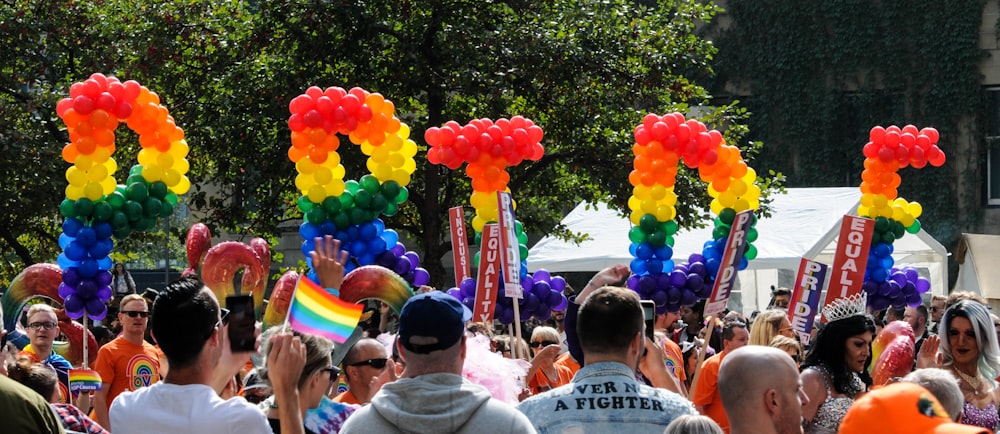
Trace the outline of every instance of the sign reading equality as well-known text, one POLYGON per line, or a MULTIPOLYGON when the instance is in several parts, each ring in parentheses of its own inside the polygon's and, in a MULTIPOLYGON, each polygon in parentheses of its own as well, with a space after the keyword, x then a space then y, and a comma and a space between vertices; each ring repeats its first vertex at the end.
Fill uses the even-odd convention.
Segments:
POLYGON ((752 210, 746 210, 736 214, 733 221, 715 281, 711 295, 705 305, 704 317, 714 316, 724 311, 726 307, 736 280, 738 268, 746 248, 748 231, 753 220, 752 210))
POLYGON ((450 230, 454 263, 456 287, 460 287, 463 280, 471 276, 469 260, 469 250, 467 241, 463 207, 459 206, 449 209, 450 230))
POLYGON ((473 316, 474 320, 488 324, 493 319, 500 280, 500 230, 498 224, 486 224, 483 229, 475 301, 473 316))
POLYGON ((868 250, 874 230, 874 220, 849 215, 845 215, 842 222, 840 234, 835 253, 830 283, 824 303, 824 307, 837 298, 844 298, 861 292, 868 256, 868 250))
POLYGON ((509 192, 498 192, 498 200, 499 222, 502 250, 501 261, 504 280, 505 296, 510 297, 523 298, 523 292, 520 281, 520 258, 519 245, 516 230, 512 198, 509 192))
POLYGON ((800 264, 788 309, 788 317, 792 327, 798 334, 803 344, 809 344, 810 335, 819 306, 819 300, 825 284, 827 265, 802 258, 800 264))

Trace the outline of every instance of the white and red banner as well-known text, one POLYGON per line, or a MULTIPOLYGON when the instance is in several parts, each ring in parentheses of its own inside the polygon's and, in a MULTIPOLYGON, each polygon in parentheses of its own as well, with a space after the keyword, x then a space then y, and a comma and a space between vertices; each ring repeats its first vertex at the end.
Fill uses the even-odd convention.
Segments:
POLYGON ((509 193, 498 191, 498 200, 499 222, 501 241, 501 260, 505 292, 506 297, 524 298, 520 280, 520 258, 519 245, 516 230, 512 198, 509 193))
POLYGON ((469 260, 469 250, 467 240, 463 206, 449 208, 449 214, 450 230, 455 273, 455 286, 460 287, 462 281, 471 276, 469 260))
POLYGON ((753 220, 752 210, 746 210, 736 214, 732 224, 723 255, 720 261, 720 266, 716 276, 711 296, 706 300, 704 315, 705 317, 717 315, 725 310, 737 277, 738 268, 744 254, 747 243, 747 235, 753 220))
POLYGON ((788 316, 791 326, 798 334, 803 344, 808 344, 811 337, 810 333, 814 324, 815 317, 819 310, 819 300, 826 283, 827 265, 802 258, 795 282, 788 309, 788 316))
POLYGON ((473 320, 485 323, 489 323, 493 319, 500 280, 500 269, 501 265, 500 258, 500 230, 498 224, 485 224, 483 230, 477 281, 477 285, 473 315, 473 320))
POLYGON ((874 220, 848 215, 844 215, 840 234, 835 252, 834 261, 831 271, 831 279, 824 302, 824 306, 829 305, 833 300, 850 296, 861 292, 864 275, 868 259, 868 252, 874 230, 874 220))

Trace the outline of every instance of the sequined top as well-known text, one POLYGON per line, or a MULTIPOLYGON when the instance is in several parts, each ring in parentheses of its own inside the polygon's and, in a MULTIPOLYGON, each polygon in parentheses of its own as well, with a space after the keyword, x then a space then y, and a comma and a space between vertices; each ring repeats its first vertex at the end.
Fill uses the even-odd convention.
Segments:
POLYGON ((812 421, 807 423, 805 433, 810 434, 837 433, 840 424, 850 407, 854 403, 854 398, 845 396, 841 397, 833 397, 830 385, 830 374, 825 368, 818 366, 811 366, 805 369, 813 369, 820 372, 823 376, 826 389, 826 398, 817 409, 816 413, 812 421))
POLYGON ((973 425, 995 431, 1000 423, 1000 416, 994 401, 984 408, 981 409, 971 402, 966 399, 963 406, 963 414, 960 423, 973 425))

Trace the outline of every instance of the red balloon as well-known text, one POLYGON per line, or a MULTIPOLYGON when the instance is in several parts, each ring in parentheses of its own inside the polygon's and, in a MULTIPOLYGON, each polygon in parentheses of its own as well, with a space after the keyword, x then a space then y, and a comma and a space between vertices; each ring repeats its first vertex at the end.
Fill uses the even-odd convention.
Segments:
POLYGON ((57 115, 61 117, 65 114, 66 111, 73 107, 74 100, 70 98, 63 98, 57 103, 56 110, 57 115))
POLYGON ((634 130, 634 135, 636 143, 642 145, 647 145, 652 138, 650 131, 642 125, 638 125, 634 130))
POLYGON ((895 153, 893 149, 888 146, 884 146, 879 149, 878 154, 878 158, 883 162, 887 162, 891 161, 895 159, 895 153))
POLYGON ((670 130, 667 125, 663 122, 657 122, 652 125, 651 131, 652 139, 661 142, 661 143, 667 139, 670 134, 670 130))
POLYGON ((929 127, 921 129, 920 134, 927 136, 930 140, 931 144, 936 144, 939 139, 939 133, 935 128, 929 127))
POLYGON ((866 158, 878 158, 878 153, 880 146, 872 142, 868 142, 863 149, 863 153, 866 158))
POLYGON ((293 114, 298 113, 303 113, 314 108, 315 104, 314 100, 310 97, 306 95, 300 95, 294 98, 293 98, 289 105, 290 112, 293 114))
MULTIPOLYGON (((544 133, 541 127, 535 126, 533 125, 527 129, 531 142, 537 144, 543 139, 544 133)), ((537 149, 541 149, 540 147, 537 149)))
POLYGON ((873 143, 880 145, 884 142, 886 131, 883 127, 879 126, 875 126, 870 130, 869 139, 873 143))
POLYGON ((887 131, 885 138, 885 144, 888 146, 894 147, 900 143, 900 136, 898 132, 894 131, 887 131))
POLYGON ((323 90, 317 86, 310 86, 305 93, 309 98, 314 100, 319 98, 319 97, 323 96, 323 90))
POLYGON ((686 124, 681 124, 676 127, 676 131, 675 133, 678 139, 681 143, 687 142, 691 137, 691 131, 690 127, 686 124))
POLYGON ((940 167, 945 163, 946 159, 945 155, 940 149, 940 148, 935 145, 930 148, 926 154, 928 162, 935 167, 940 167))
POLYGON ((73 109, 81 115, 87 115, 91 113, 95 108, 94 100, 87 96, 82 95, 77 97, 73 101, 73 109))
POLYGON ((436 146, 440 144, 440 128, 436 127, 430 127, 425 131, 424 138, 427 143, 432 146, 436 146))

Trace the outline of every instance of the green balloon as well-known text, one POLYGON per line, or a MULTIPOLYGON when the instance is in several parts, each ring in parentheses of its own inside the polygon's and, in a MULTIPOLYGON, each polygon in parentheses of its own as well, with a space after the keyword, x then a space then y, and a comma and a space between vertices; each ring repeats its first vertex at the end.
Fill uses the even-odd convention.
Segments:
POLYGON ((156 198, 161 200, 164 199, 168 191, 168 189, 165 183, 160 181, 157 181, 152 183, 149 187, 149 195, 156 198))
POLYGON ((731 226, 735 218, 736 213, 734 209, 730 208, 725 208, 720 212, 719 217, 722 221, 724 223, 731 226))
POLYGON ((116 189, 113 193, 107 196, 107 201, 112 208, 116 210, 120 210, 124 204, 126 200, 126 198, 123 192, 116 189))
POLYGON ((905 228, 902 224, 902 223, 897 221, 893 221, 892 224, 892 231, 897 239, 902 238, 905 234, 905 228))
POLYGON ((524 227, 522 222, 518 220, 515 220, 515 233, 520 234, 524 233, 524 227))
POLYGON ((126 189, 127 191, 127 186, 138 183, 145 183, 145 179, 140 175, 131 175, 127 178, 126 183, 126 189))
POLYGON ((756 247, 752 244, 748 243, 744 256, 747 260, 753 260, 757 257, 758 251, 756 247))
POLYGON ((129 173, 129 175, 132 176, 137 175, 141 175, 142 171, 142 166, 140 165, 134 165, 130 168, 129 173))
POLYGON ((113 229, 117 231, 117 230, 128 229, 129 225, 129 219, 123 211, 115 211, 112 216, 110 220, 113 229))
POLYGON ((887 244, 893 244, 893 243, 896 239, 895 234, 891 231, 886 231, 882 233, 882 241, 887 244))
POLYGON ((162 218, 166 218, 171 216, 175 207, 168 202, 167 200, 162 201, 161 209, 160 213, 158 217, 162 218))
POLYGON ((339 230, 346 230, 350 226, 351 222, 349 212, 342 211, 338 213, 331 219, 335 225, 339 230))
POLYGON ((528 250, 527 246, 523 244, 519 244, 519 257, 521 261, 525 261, 528 256, 528 250))
POLYGON ((751 227, 747 232, 747 239, 749 242, 753 242, 757 240, 758 238, 759 233, 758 232, 755 228, 751 227))
POLYGON ((482 233, 480 232, 476 232, 475 235, 474 240, 474 244, 476 245, 480 245, 482 241, 482 233))
POLYGON ((659 229, 659 225, 655 215, 649 214, 645 214, 640 217, 639 227, 647 234, 651 234, 659 229))
POLYGON ((141 203, 133 200, 129 200, 124 204, 123 209, 124 213, 127 217, 130 222, 136 221, 142 216, 143 210, 141 203))
POLYGON ((69 199, 64 199, 60 204, 59 209, 62 216, 66 218, 73 218, 77 216, 75 207, 75 203, 69 199))
POLYGON ((647 236, 646 240, 651 246, 656 247, 661 247, 665 245, 666 239, 666 234, 661 231, 657 230, 647 236))
POLYGON ((178 197, 176 193, 170 192, 169 191, 165 197, 165 201, 171 205, 171 206, 176 207, 178 204, 178 197))
POLYGON ((915 219, 913 224, 906 228, 907 232, 911 233, 912 234, 918 234, 921 229, 921 225, 920 221, 915 219))
POLYGON ((360 184, 357 181, 353 180, 349 180, 345 182, 346 191, 350 192, 352 194, 356 193, 360 188, 360 184))
POLYGON ((336 197, 331 196, 324 199, 322 205, 325 211, 329 213, 338 213, 341 209, 341 204, 340 200, 336 197))
POLYGON ((354 198, 353 193, 346 191, 339 197, 341 204, 341 210, 345 212, 349 211, 350 209, 354 208, 354 198))
POLYGON ((377 195, 373 195, 369 208, 372 212, 377 214, 381 213, 385 210, 389 203, 389 202, 384 196, 376 194, 377 195))
POLYGON ((93 212, 93 202, 86 198, 80 198, 75 202, 74 207, 76 215, 80 218, 86 218, 90 216, 93 212))
POLYGON ((130 184, 127 188, 127 198, 133 201, 140 202, 144 202, 149 195, 148 189, 145 183, 134 183, 130 184))
POLYGON ((326 213, 322 207, 313 207, 305 213, 305 218, 307 222, 315 224, 319 224, 323 223, 326 219, 326 213))
POLYGON ((126 224, 126 226, 122 228, 118 228, 113 230, 113 235, 115 238, 122 239, 126 238, 131 234, 131 230, 126 224))
POLYGON ((527 234, 526 234, 522 232, 517 235, 518 240, 519 244, 527 244, 528 240, 527 234))
POLYGON ((396 196, 395 201, 396 204, 400 204, 407 201, 408 199, 408 189, 405 187, 401 187, 399 194, 396 196))
POLYGON ((296 202, 299 209, 304 213, 309 211, 315 204, 306 196, 300 196, 296 202))
POLYGON ((108 221, 111 217, 114 211, 112 205, 107 202, 103 201, 97 203, 94 207, 93 217, 97 221, 103 222, 108 221))
POLYGON ((146 199, 143 204, 143 211, 144 217, 149 218, 156 219, 159 215, 162 209, 162 202, 161 200, 151 196, 146 199))
POLYGON ((679 228, 675 220, 669 220, 660 224, 661 228, 664 230, 667 235, 672 235, 676 234, 679 228))
POLYGON ((357 208, 365 209, 369 209, 371 203, 372 197, 371 193, 364 189, 359 189, 354 195, 354 201, 357 208))
POLYGON ((348 213, 350 217, 351 224, 358 225, 366 222, 370 220, 367 216, 367 211, 359 207, 356 207, 351 209, 348 213))
POLYGON ((480 252, 476 252, 474 255, 472 263, 472 265, 478 267, 478 266, 480 262, 480 252))
POLYGON ((381 194, 386 198, 390 200, 394 199, 399 195, 400 191, 400 185, 395 181, 389 180, 391 181, 387 181, 380 186, 381 194))
POLYGON ((636 226, 631 228, 629 232, 629 239, 634 243, 641 243, 645 241, 647 236, 646 234, 640 227, 636 226))
POLYGON ((665 245, 673 246, 675 245, 675 241, 673 236, 671 235, 667 235, 664 241, 665 245))
POLYGON ((372 175, 363 175, 360 180, 360 187, 364 190, 371 194, 375 194, 379 192, 379 187, 380 187, 378 179, 372 175))
POLYGON ((398 205, 392 202, 388 202, 383 213, 383 214, 387 216, 391 216, 395 215, 398 211, 398 205))
POLYGON ((877 217, 875 220, 875 231, 880 232, 884 232, 889 229, 889 222, 886 218, 882 217, 877 217))
POLYGON ((728 236, 730 232, 731 228, 726 225, 714 227, 713 231, 712 236, 714 240, 717 240, 728 236))

